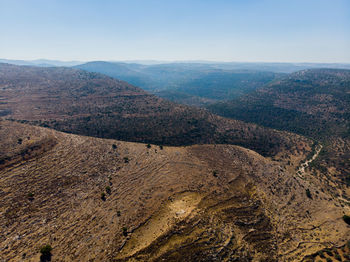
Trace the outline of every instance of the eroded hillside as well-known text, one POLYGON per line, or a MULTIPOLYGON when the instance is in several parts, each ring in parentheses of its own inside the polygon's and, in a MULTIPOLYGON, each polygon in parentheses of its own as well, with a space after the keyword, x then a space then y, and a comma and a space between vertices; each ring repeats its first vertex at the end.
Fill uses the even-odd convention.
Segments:
POLYGON ((0 259, 19 261, 39 261, 39 247, 49 243, 52 247, 52 261, 217 261, 295 261, 326 247, 344 245, 350 233, 350 229, 342 219, 343 213, 349 213, 349 207, 320 188, 314 177, 307 173, 296 174, 295 170, 309 156, 301 154, 288 165, 265 158, 253 151, 233 145, 197 145, 185 147, 163 147, 80 136, 7 121, 0 121, 0 159, 2 165, 0 171, 0 259), (306 189, 310 192, 311 198, 307 196, 306 189))

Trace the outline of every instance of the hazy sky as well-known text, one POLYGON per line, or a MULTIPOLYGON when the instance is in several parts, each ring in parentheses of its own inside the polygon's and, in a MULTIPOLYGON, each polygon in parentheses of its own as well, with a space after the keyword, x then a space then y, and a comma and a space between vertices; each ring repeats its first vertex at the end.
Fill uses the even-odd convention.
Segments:
POLYGON ((350 0, 0 0, 0 58, 17 59, 36 59, 41 58, 65 60, 142 60, 146 59, 163 60, 197 60, 290 62, 350 62, 350 0))

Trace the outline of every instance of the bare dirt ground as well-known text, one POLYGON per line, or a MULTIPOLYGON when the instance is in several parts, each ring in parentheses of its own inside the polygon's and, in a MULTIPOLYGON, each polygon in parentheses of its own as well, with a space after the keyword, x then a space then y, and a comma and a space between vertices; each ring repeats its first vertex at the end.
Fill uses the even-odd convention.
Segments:
POLYGON ((39 261, 39 248, 47 243, 53 247, 52 261, 229 261, 236 259, 243 261, 295 261, 324 248, 344 244, 350 234, 350 229, 342 219, 343 213, 349 213, 349 206, 340 205, 339 200, 322 191, 311 177, 301 178, 289 168, 247 149, 231 145, 198 145, 186 147, 160 147, 153 145, 149 148, 145 144, 125 142, 66 134, 42 128, 5 121, 0 121, 0 261, 39 261), (311 190, 312 198, 306 196, 305 189, 311 190))

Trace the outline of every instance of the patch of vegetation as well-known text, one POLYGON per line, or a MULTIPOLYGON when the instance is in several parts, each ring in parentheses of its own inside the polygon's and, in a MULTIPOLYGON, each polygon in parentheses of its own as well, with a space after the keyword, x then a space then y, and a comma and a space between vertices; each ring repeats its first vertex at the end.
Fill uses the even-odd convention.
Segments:
POLYGON ((51 261, 52 254, 51 253, 52 249, 51 245, 48 244, 43 246, 40 249, 41 256, 40 257, 40 261, 51 261))
POLYGON ((115 144, 113 144, 112 147, 114 150, 117 149, 117 145, 115 144))
POLYGON ((110 196, 111 192, 111 187, 110 186, 106 186, 105 191, 106 189, 106 191, 110 196))
POLYGON ((308 198, 312 199, 312 197, 311 193, 309 189, 306 189, 306 194, 308 198))
POLYGON ((150 146, 152 145, 148 144, 146 146, 148 149, 152 147, 150 146))
POLYGON ((101 199, 104 201, 106 201, 106 196, 105 192, 102 192, 101 195, 101 199))
POLYGON ((342 260, 341 256, 337 253, 336 255, 335 253, 335 259, 339 261, 343 261, 342 260))
POLYGON ((121 215, 121 211, 118 210, 117 212, 117 216, 120 217, 121 215))
POLYGON ((128 227, 123 227, 122 230, 123 235, 126 237, 128 235, 127 228, 128 227))
POLYGON ((28 200, 33 201, 34 199, 34 193, 31 192, 27 194, 28 200))
POLYGON ((129 158, 127 157, 122 158, 124 159, 124 163, 129 163, 129 158))
MULTIPOLYGON (((346 222, 349 226, 350 224, 350 216, 346 215, 344 215, 343 218, 344 222, 346 222)), ((349 243, 348 241, 348 245, 350 245, 349 243)))
POLYGON ((319 251, 318 254, 321 258, 325 258, 325 256, 323 252, 324 251, 319 251))

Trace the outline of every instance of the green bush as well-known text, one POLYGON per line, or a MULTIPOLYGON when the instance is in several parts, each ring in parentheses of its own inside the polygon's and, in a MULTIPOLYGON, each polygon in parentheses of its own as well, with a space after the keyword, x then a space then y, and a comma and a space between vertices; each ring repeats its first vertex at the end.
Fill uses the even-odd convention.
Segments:
POLYGON ((344 222, 345 222, 350 225, 350 216, 346 215, 344 215, 343 218, 344 222))
POLYGON ((106 199, 106 195, 103 191, 101 194, 101 198, 104 202, 106 199))
POLYGON ((128 157, 124 157, 124 161, 125 163, 129 163, 129 158, 128 157))
POLYGON ((47 257, 51 256, 52 247, 49 245, 44 245, 46 246, 42 246, 40 249, 40 252, 42 256, 47 257))
POLYGON ((309 189, 306 189, 306 194, 308 198, 312 199, 312 197, 311 193, 309 189))
POLYGON ((151 148, 151 145, 149 144, 148 143, 146 147, 148 148, 151 148))
POLYGON ((34 199, 34 193, 29 193, 27 194, 28 200, 33 201, 34 199))
POLYGON ((336 260, 341 261, 342 261, 342 259, 340 255, 338 254, 336 254, 335 257, 336 260))
POLYGON ((123 227, 122 230, 124 236, 127 236, 128 232, 127 233, 127 228, 125 227, 123 227))
POLYGON ((105 189, 108 194, 111 194, 111 187, 110 186, 106 186, 106 188, 105 189))
POLYGON ((321 258, 325 258, 325 256, 323 252, 321 251, 319 251, 318 254, 321 258))

